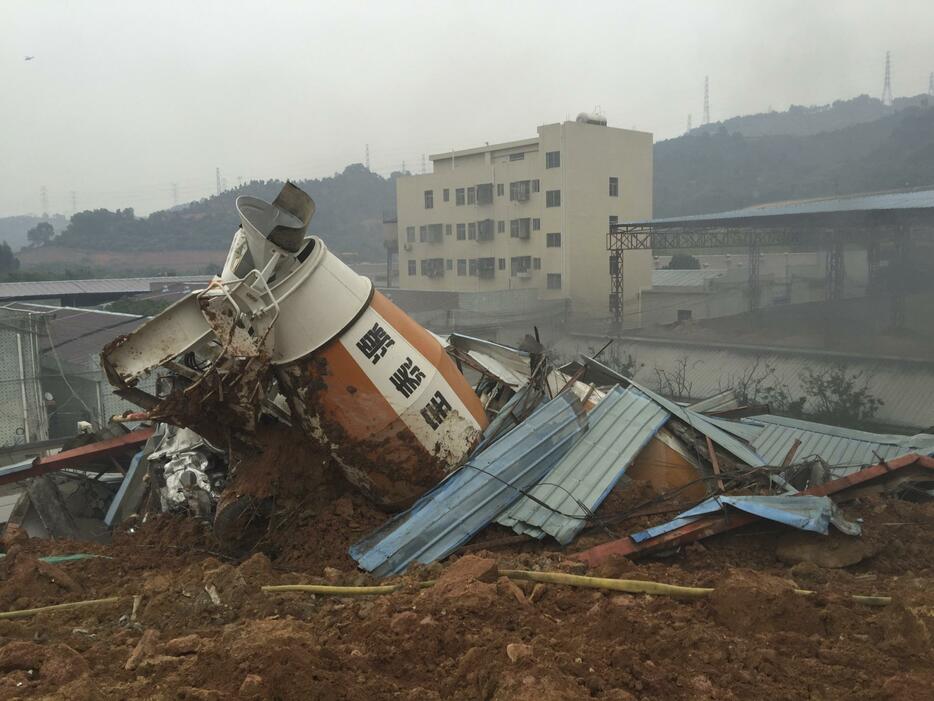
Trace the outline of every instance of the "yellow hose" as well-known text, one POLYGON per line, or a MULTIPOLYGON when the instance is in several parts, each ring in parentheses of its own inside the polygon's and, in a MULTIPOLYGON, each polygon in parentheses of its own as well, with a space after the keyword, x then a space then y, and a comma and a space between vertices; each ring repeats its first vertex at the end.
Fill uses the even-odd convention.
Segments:
POLYGON ((31 616, 39 613, 46 612, 77 608, 101 604, 112 603, 119 601, 121 597, 111 597, 99 599, 59 604, 36 608, 19 610, 14 611, 0 612, 0 619, 12 619, 31 616))
MULTIPOLYGON (((713 588, 681 586, 649 581, 591 577, 557 572, 548 572, 517 570, 499 570, 500 575, 513 579, 624 592, 632 594, 647 594, 691 599, 704 598, 715 592, 713 588)), ((290 591, 339 596, 379 595, 392 593, 400 589, 402 585, 361 586, 305 585, 290 585, 262 586, 263 592, 286 592, 290 591)), ((891 603, 892 597, 851 595, 854 602, 872 606, 885 606, 891 603)), ((795 594, 810 596, 817 594, 817 591, 794 589, 795 594)), ((422 588, 431 586, 435 582, 428 581, 417 583, 422 588)))
POLYGON ((602 589, 632 593, 642 593, 669 596, 681 598, 702 598, 707 596, 715 590, 708 588, 703 588, 679 586, 647 581, 591 577, 554 572, 545 572, 514 570, 501 570, 500 574, 508 578, 555 584, 561 584, 579 587, 602 589))

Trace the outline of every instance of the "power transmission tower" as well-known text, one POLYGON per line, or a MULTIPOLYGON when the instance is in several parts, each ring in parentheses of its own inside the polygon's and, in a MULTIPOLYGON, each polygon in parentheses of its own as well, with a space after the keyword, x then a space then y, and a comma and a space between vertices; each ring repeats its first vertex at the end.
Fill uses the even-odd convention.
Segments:
POLYGON ((885 68, 884 83, 881 100, 884 105, 893 105, 893 100, 891 84, 891 71, 890 52, 886 50, 885 68))
POLYGON ((172 188, 173 206, 178 206, 178 187, 177 183, 172 183, 172 188))
POLYGON ((369 144, 365 144, 365 166, 367 170, 370 170, 370 155, 369 144))
POLYGON ((692 128, 692 115, 689 113, 687 117, 687 123, 686 132, 690 132, 692 128))
POLYGON ((216 195, 220 195, 222 190, 221 185, 221 177, 219 167, 216 167, 216 195))
POLYGON ((75 213, 77 211, 76 198, 76 191, 72 190, 70 192, 72 208, 72 213, 75 213))
POLYGON ((48 213, 49 209, 48 202, 48 194, 46 186, 42 185, 40 189, 40 201, 42 217, 44 218, 48 218, 48 213))
POLYGON ((709 77, 705 75, 704 90, 703 122, 703 124, 709 124, 710 120, 709 91, 709 77))

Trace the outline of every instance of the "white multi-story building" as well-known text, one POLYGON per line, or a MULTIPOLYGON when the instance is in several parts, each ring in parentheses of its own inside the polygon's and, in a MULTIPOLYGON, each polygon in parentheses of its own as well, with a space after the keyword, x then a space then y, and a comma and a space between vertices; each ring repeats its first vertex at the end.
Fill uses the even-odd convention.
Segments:
MULTIPOLYGON (((400 177, 397 181, 397 227, 400 287, 404 289, 484 292, 533 288, 540 300, 569 299, 574 315, 608 316, 610 285, 606 232, 614 221, 649 219, 652 215, 652 134, 608 127, 604 120, 580 116, 577 121, 540 126, 534 138, 432 155, 432 173, 400 177)), ((625 256, 624 299, 626 317, 638 317, 638 291, 651 285, 652 258, 650 251, 631 251, 625 256)))

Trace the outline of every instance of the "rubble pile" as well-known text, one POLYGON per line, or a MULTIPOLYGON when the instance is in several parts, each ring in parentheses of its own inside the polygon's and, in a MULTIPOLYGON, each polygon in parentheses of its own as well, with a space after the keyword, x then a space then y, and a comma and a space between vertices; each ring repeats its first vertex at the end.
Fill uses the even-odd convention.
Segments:
POLYGON ((934 512, 934 436, 876 434, 771 415, 766 407, 745 407, 733 391, 687 406, 639 385, 589 356, 558 366, 531 335, 517 348, 456 334, 441 338, 421 328, 327 251, 320 239, 304 236, 315 204, 289 184, 272 204, 240 197, 241 220, 222 276, 103 350, 102 362, 117 393, 141 407, 101 434, 9 473, 32 479, 4 532, 0 574, 0 698, 273 698, 706 699, 779 698, 928 699, 934 684, 934 562, 929 548, 934 512), (155 393, 139 390, 140 377, 156 373, 155 393))

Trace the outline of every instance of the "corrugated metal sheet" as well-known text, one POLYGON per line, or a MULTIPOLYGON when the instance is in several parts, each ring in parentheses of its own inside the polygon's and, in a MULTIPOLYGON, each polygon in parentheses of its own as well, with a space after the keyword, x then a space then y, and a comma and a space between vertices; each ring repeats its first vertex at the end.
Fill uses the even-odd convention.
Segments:
POLYGON ((735 389, 729 389, 719 393, 688 405, 689 409, 702 413, 713 412, 718 412, 740 408, 741 403, 735 389))
POLYGON ((858 524, 845 520, 838 512, 833 501, 828 496, 798 495, 764 496, 730 496, 725 495, 711 498, 684 512, 674 519, 670 521, 631 535, 632 541, 639 543, 669 532, 698 519, 704 515, 721 511, 726 505, 760 517, 789 525, 802 530, 817 532, 826 535, 830 522, 849 535, 859 535, 861 529, 858 524))
POLYGON ((728 272, 724 269, 675 270, 664 269, 654 269, 652 273, 652 287, 704 287, 706 280, 724 276, 728 272))
POLYGON ((636 456, 669 418, 669 413, 636 389, 625 390, 616 386, 588 416, 589 427, 565 456, 529 493, 539 501, 523 496, 498 518, 497 522, 518 532, 541 538, 547 533, 564 545, 569 544, 586 525, 586 517, 600 505, 636 456))
POLYGON ((920 434, 913 436, 878 434, 778 416, 765 415, 743 419, 739 423, 757 430, 757 434, 751 441, 754 448, 772 465, 780 465, 796 439, 802 442, 795 454, 796 461, 812 456, 819 457, 830 466, 839 468, 833 472, 835 476, 840 476, 877 462, 881 458, 886 460, 913 452, 924 454, 934 453, 934 435, 920 434))
POLYGON ((934 207, 934 190, 870 195, 860 195, 763 204, 741 209, 715 213, 632 222, 627 224, 664 224, 673 225, 678 223, 715 222, 719 220, 753 219, 767 217, 837 213, 856 211, 925 209, 934 207))
POLYGON ((630 383, 670 413, 696 430, 711 438, 711 440, 748 465, 756 467, 766 465, 765 461, 744 442, 733 435, 723 430, 713 423, 706 417, 658 394, 617 373, 610 368, 589 357, 585 359, 587 365, 596 368, 602 373, 616 377, 619 382, 626 384, 630 383))
POLYGON ((350 548, 350 554, 362 568, 379 576, 386 576, 402 572, 413 562, 429 563, 444 558, 471 537, 540 480, 570 448, 575 438, 586 426, 586 417, 580 404, 570 393, 564 393, 542 406, 520 425, 468 462, 416 502, 409 510, 398 515, 350 548))

